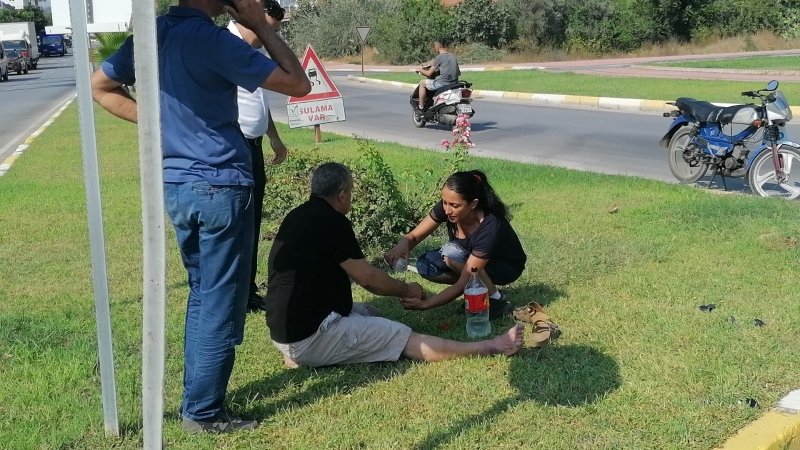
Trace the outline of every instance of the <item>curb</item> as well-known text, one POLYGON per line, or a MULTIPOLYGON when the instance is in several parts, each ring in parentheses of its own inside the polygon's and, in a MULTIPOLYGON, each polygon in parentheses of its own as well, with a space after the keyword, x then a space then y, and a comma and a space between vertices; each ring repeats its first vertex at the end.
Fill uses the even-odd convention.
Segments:
MULTIPOLYGON (((487 66, 485 67, 464 67, 460 68, 461 72, 474 72, 497 71, 505 71, 536 70, 546 70, 548 67, 538 66, 487 66)), ((374 69, 365 69, 364 72, 375 73, 414 73, 417 69, 400 68, 374 69)), ((360 69, 345 68, 339 69, 329 67, 328 72, 361 72, 360 69)))
POLYGON ((800 71, 796 70, 770 70, 748 69, 735 69, 713 68, 682 67, 666 66, 644 65, 631 65, 630 68, 648 70, 650 70, 684 72, 705 72, 718 73, 735 74, 758 75, 794 76, 800 76, 800 71))
POLYGON ((0 176, 5 175, 10 170, 11 166, 22 154, 29 146, 46 128, 50 126, 57 117, 75 100, 76 96, 73 96, 68 100, 43 124, 20 144, 15 151, 0 164, 0 176))
MULTIPOLYGON (((506 101, 529 103, 539 106, 561 106, 604 109, 634 112, 667 112, 675 110, 674 106, 667 104, 667 100, 630 99, 626 98, 598 97, 555 94, 527 93, 502 91, 478 90, 473 90, 473 97, 478 98, 491 98, 506 101)), ((349 75, 347 79, 361 83, 380 84, 410 89, 416 88, 416 84, 391 81, 349 75)), ((713 102, 719 106, 731 106, 736 104, 729 103, 713 102)), ((800 106, 789 106, 794 111, 800 111, 800 106)))
POLYGON ((730 438, 721 446, 716 448, 723 450, 779 450, 800 448, 800 389, 791 392, 777 403, 775 408, 768 411, 760 417, 737 432, 737 434, 730 438))
MULTIPOLYGON (((668 105, 667 101, 655 100, 584 96, 553 94, 529 93, 482 90, 473 90, 473 97, 478 98, 492 98, 506 101, 525 102, 542 106, 567 106, 629 111, 664 112, 674 110, 673 105, 668 105)), ((414 84, 368 78, 350 75, 348 79, 362 83, 381 84, 412 89, 417 86, 414 84)))

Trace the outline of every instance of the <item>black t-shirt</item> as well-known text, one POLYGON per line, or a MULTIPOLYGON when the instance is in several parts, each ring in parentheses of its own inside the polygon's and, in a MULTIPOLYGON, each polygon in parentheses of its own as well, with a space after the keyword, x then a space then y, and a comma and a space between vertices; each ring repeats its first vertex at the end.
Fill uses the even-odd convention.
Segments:
POLYGON ((313 335, 326 317, 334 311, 343 316, 349 316, 353 303, 350 279, 339 264, 349 259, 364 259, 363 254, 356 239, 351 223, 346 216, 338 212, 324 199, 312 196, 308 201, 290 212, 282 222, 270 252, 268 260, 268 287, 266 299, 266 315, 271 337, 275 342, 287 344, 301 341, 313 335))
POLYGON ((496 216, 492 214, 486 214, 479 226, 475 231, 463 239, 456 238, 456 225, 449 221, 440 200, 433 208, 430 214, 431 218, 438 223, 446 223, 449 239, 457 243, 470 253, 478 258, 493 261, 506 261, 514 268, 521 272, 524 268, 527 258, 517 235, 506 218, 496 216))

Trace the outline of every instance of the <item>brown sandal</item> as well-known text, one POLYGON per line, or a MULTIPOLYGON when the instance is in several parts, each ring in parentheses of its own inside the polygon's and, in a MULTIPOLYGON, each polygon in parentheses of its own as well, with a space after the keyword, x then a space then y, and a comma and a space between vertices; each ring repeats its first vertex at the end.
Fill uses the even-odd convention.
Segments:
POLYGON ((514 309, 513 315, 516 320, 533 324, 540 320, 546 321, 550 321, 551 318, 544 312, 542 307, 537 302, 530 302, 528 305, 514 309))
POLYGON ((528 340, 529 347, 538 347, 546 345, 559 338, 562 332, 556 323, 552 322, 551 317, 545 313, 542 307, 536 302, 530 302, 528 305, 514 309, 513 315, 515 319, 523 322, 527 322, 533 325, 528 340))

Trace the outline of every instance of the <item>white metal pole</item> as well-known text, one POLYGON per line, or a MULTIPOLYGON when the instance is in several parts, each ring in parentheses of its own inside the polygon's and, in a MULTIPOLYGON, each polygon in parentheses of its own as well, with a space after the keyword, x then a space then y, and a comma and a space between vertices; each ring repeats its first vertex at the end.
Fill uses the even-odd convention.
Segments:
POLYGON ((87 206, 93 276, 101 385, 105 430, 107 435, 119 436, 110 310, 101 200, 95 124, 90 80, 91 76, 89 57, 86 4, 85 0, 70 0, 70 13, 73 32, 74 61, 76 73, 78 102, 87 206))
POLYGON ((144 304, 143 319, 143 407, 144 449, 162 449, 164 376, 165 370, 165 305, 166 251, 161 138, 159 84, 155 11, 154 1, 133 1, 133 12, 135 63, 138 109, 138 121, 143 220, 143 300, 144 304))

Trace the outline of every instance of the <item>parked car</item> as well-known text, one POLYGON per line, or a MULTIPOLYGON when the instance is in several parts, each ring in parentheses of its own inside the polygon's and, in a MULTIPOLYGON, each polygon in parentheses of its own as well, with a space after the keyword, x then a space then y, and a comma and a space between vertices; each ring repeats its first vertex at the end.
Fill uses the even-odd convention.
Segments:
POLYGON ((20 75, 24 73, 27 74, 29 70, 25 59, 19 50, 6 50, 6 57, 8 65, 8 71, 16 71, 17 75, 20 75))
MULTIPOLYGON (((28 69, 34 66, 31 56, 30 46, 25 40, 14 40, 12 41, 2 41, 0 44, 7 52, 16 51, 19 58, 22 58, 25 63, 20 65, 24 68, 24 73, 28 73, 28 69)), ((13 68, 8 70, 14 70, 13 68)))
POLYGON ((9 76, 8 72, 9 70, 7 61, 5 57, 5 52, 0 45, 0 81, 7 81, 9 76))

